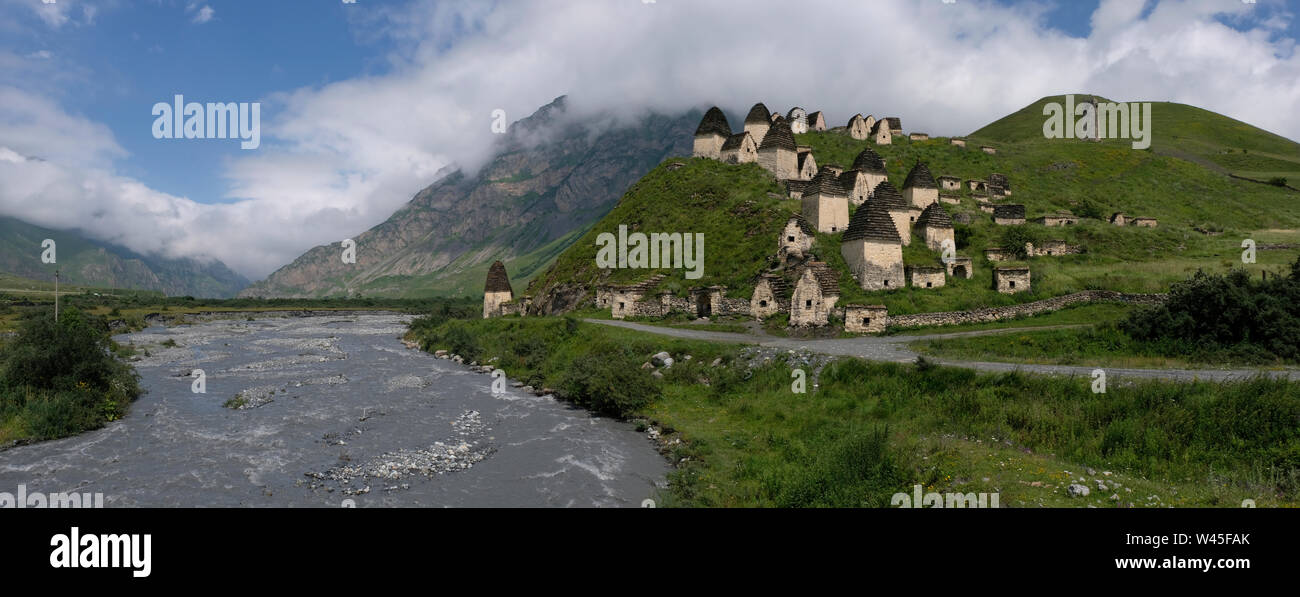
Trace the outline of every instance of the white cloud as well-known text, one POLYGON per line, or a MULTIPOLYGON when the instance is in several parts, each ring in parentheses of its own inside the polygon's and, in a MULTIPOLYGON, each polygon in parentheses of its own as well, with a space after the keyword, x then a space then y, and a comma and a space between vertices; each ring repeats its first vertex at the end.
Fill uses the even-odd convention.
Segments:
POLYGON ((213 18, 215 11, 209 6, 205 5, 198 9, 192 20, 192 22, 201 24, 209 21, 213 18))
POLYGON ((1279 36, 1293 15, 1261 4, 1181 0, 1148 1, 1105 0, 1092 17, 1093 34, 1080 39, 1044 27, 1044 5, 1005 6, 991 1, 900 2, 661 0, 654 3, 577 0, 566 2, 423 2, 399 8, 374 4, 349 12, 360 38, 387 37, 397 43, 389 72, 276 94, 263 102, 263 149, 241 154, 226 165, 228 203, 208 205, 157 192, 115 173, 113 164, 125 157, 108 131, 17 93, 14 106, 0 98, 0 145, 49 162, 0 163, 0 210, 41 215, 43 225, 78 225, 118 237, 132 249, 159 248, 179 255, 214 255, 249 277, 261 277, 312 246, 351 237, 384 219, 452 162, 474 167, 491 151, 491 111, 500 108, 514 121, 560 95, 569 94, 571 108, 583 115, 611 108, 629 117, 648 109, 671 112, 716 104, 727 110, 734 128, 755 100, 783 111, 794 105, 827 112, 830 125, 841 125, 855 112, 902 116, 905 128, 939 135, 964 134, 1048 94, 1093 92, 1118 100, 1174 100, 1214 110, 1293 138, 1300 138, 1300 62, 1291 40, 1279 36), (19 109, 40 125, 7 124, 5 115, 19 109), (33 126, 51 126, 59 135, 33 136, 33 126))

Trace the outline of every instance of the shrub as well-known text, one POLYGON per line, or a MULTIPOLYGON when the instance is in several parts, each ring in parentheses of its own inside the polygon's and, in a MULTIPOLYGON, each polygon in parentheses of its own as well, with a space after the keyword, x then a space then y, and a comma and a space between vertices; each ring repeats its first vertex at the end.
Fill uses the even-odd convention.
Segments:
POLYGON ((604 414, 624 418, 649 404, 660 395, 660 384, 650 375, 640 368, 640 361, 627 354, 621 346, 608 343, 596 343, 576 357, 563 373, 558 384, 561 396, 585 408, 604 414))

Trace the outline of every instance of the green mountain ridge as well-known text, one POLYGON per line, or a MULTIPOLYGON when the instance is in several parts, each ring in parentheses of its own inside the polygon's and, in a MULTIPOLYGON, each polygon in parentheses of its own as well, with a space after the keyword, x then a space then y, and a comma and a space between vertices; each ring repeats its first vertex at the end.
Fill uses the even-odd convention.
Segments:
POLYGON ((126 248, 89 239, 78 231, 57 231, 30 224, 13 217, 0 216, 0 272, 40 282, 53 282, 56 267, 62 283, 72 286, 160 291, 170 296, 192 296, 204 298, 230 298, 248 284, 248 280, 217 260, 205 263, 194 259, 173 259, 138 254, 126 248), (56 241, 57 264, 42 263, 42 243, 46 238, 56 241))

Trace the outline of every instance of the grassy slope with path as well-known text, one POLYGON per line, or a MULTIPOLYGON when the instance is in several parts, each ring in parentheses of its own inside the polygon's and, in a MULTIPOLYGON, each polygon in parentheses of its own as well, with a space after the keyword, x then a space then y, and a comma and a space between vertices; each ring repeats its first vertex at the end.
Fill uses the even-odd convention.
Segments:
POLYGON ((647 376, 638 366, 659 350, 670 351, 678 361, 658 383, 655 398, 627 415, 666 432, 665 450, 678 467, 660 504, 674 506, 887 506, 889 497, 918 483, 928 491, 999 492, 1001 506, 1237 506, 1248 497, 1263 506, 1294 505, 1300 474, 1300 432, 1293 423, 1300 414, 1300 385, 1275 380, 1179 383, 1144 381, 1113 384, 1108 394, 1092 394, 1087 378, 1048 377, 838 358, 817 372, 814 358, 808 366, 807 393, 793 393, 786 349, 768 350, 748 364, 744 346, 666 335, 694 334, 707 339, 709 332, 649 327, 654 333, 554 318, 506 318, 415 326, 411 335, 426 350, 456 347, 505 370, 509 376, 538 387, 560 387, 564 373, 593 350, 617 368, 647 376), (1087 498, 1069 498, 1065 486, 1083 481, 1092 491, 1087 498))

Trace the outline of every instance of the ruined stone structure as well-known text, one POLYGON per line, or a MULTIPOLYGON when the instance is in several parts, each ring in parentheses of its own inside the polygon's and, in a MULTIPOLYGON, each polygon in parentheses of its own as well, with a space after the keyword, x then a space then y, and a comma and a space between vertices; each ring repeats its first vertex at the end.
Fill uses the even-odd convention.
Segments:
POLYGON ((980 148, 984 153, 992 155, 997 153, 997 148, 990 146, 981 146, 980 148))
POLYGON ((913 219, 911 212, 911 206, 887 179, 878 185, 867 205, 878 204, 889 214, 894 225, 896 233, 901 237, 903 246, 910 245, 911 237, 911 223, 913 219))
POLYGON ((906 266, 906 276, 911 286, 917 288, 936 288, 943 287, 946 282, 946 273, 945 268, 936 266, 906 266))
POLYGON ((904 182, 902 194, 911 206, 923 209, 938 201, 938 187, 925 162, 918 162, 909 172, 904 182))
MULTIPOLYGON (((782 120, 774 124, 765 131, 764 138, 759 146, 757 163, 770 172, 779 180, 792 179, 797 177, 798 167, 797 147, 789 125, 782 120)), ((747 123, 747 132, 750 127, 747 123)))
POLYGON ((903 131, 901 123, 901 118, 897 117, 887 117, 882 119, 888 123, 889 132, 893 135, 902 135, 903 131))
POLYGON ((892 144, 892 138, 887 120, 882 120, 875 123, 870 130, 869 135, 872 140, 878 145, 892 144))
POLYGON ((1117 226, 1123 226, 1127 225, 1128 221, 1127 216, 1122 212, 1115 212, 1110 218, 1110 223, 1117 226))
POLYGON ((1054 256, 1074 254, 1081 254, 1083 251, 1081 247, 1076 245, 1071 245, 1063 240, 1050 240, 1041 242, 1041 246, 1036 246, 1032 243, 1025 243, 1026 254, 1030 257, 1047 256, 1054 256))
POLYGON ((927 247, 935 251, 942 251, 944 241, 950 242, 955 251, 955 234, 953 221, 945 209, 938 203, 932 203, 922 211, 915 224, 916 231, 924 240, 927 247))
POLYGON ((961 201, 961 197, 958 195, 946 194, 941 192, 939 196, 939 202, 954 205, 960 205, 961 201))
POLYGON ((853 173, 851 185, 846 185, 850 201, 855 205, 860 205, 870 198, 878 185, 888 179, 884 162, 876 152, 867 147, 856 157, 850 170, 845 173, 853 173))
POLYGON ((801 214, 816 231, 826 233, 833 233, 845 230, 849 224, 848 199, 846 191, 831 168, 823 168, 803 192, 801 199, 801 214))
POLYGON ((811 181, 791 180, 784 181, 784 182, 788 196, 792 199, 801 199, 803 193, 809 185, 811 181))
POLYGON ((946 274, 951 277, 969 279, 973 277, 973 260, 969 257, 957 256, 945 262, 946 274))
POLYGON ((751 299, 749 308, 751 316, 760 320, 775 314, 789 311, 790 304, 791 290, 782 276, 769 274, 761 276, 755 285, 755 289, 751 299))
POLYGON ((987 198, 980 197, 976 197, 977 206, 983 213, 993 214, 996 206, 990 202, 987 198))
POLYGON ((1145 217, 1136 217, 1131 220, 1132 224, 1138 227, 1145 227, 1154 228, 1158 226, 1158 222, 1155 218, 1145 217))
POLYGON ((503 315, 502 306, 513 300, 514 296, 504 264, 499 259, 490 266, 486 279, 483 303, 483 318, 497 317, 503 315))
POLYGON ((1031 277, 1029 267, 998 267, 993 269, 993 288, 1000 293, 1011 294, 1030 291, 1031 286, 1031 277))
POLYGON ((758 154, 758 148, 751 135, 747 132, 731 135, 721 147, 719 158, 723 162, 735 164, 757 162, 758 154))
POLYGON ((961 138, 950 138, 950 144, 952 145, 961 147, 966 148, 966 143, 965 139, 961 138))
POLYGON ((1010 183, 1008 178, 1006 175, 998 173, 991 173, 988 178, 990 184, 998 185, 1006 189, 1010 190, 1010 183))
POLYGON ((878 195, 856 211, 841 241, 841 253, 849 270, 862 288, 868 290, 896 289, 903 285, 904 271, 902 256, 902 240, 889 211, 878 195))
POLYGON ((825 262, 809 262, 802 270, 791 296, 790 313, 790 326, 820 326, 829 324, 829 316, 839 298, 838 280, 835 274, 825 262))
POLYGON ((805 110, 799 107, 794 107, 787 113, 786 120, 790 125, 791 129, 794 134, 802 134, 808 132, 807 114, 805 110))
POLYGON ((808 181, 812 180, 818 172, 818 167, 811 151, 798 151, 797 156, 797 174, 796 178, 799 180, 808 181))
POLYGON ((990 197, 998 197, 1000 198, 1009 196, 1009 191, 1001 185, 990 183, 987 186, 987 192, 990 197))
POLYGON ((837 164, 832 163, 826 165, 819 168, 819 173, 822 169, 826 171, 831 175, 837 177, 841 175, 844 171, 843 167, 837 164))
POLYGON ((982 180, 972 179, 968 179, 966 182, 972 192, 982 192, 987 193, 987 182, 982 180))
MULTIPOLYGON (((611 310, 611 316, 616 319, 623 319, 630 316, 661 316, 667 312, 663 305, 663 297, 655 297, 659 300, 649 301, 643 300, 652 288, 656 287, 666 276, 661 273, 652 276, 636 284, 607 286, 605 290, 608 294, 608 304, 611 310)), ((600 291, 597 295, 598 305, 600 298, 600 291)))
MULTIPOLYGON (((715 314, 724 314, 730 311, 724 300, 725 286, 710 286, 708 287, 691 288, 691 305, 695 316, 700 318, 711 317, 715 314)), ((748 305, 744 310, 748 311, 748 305)))
POLYGON ((808 115, 807 119, 808 129, 810 131, 826 131, 826 124, 824 116, 821 111, 817 111, 808 115))
POLYGON ((1095 302, 1116 302, 1125 304, 1148 305, 1160 304, 1168 298, 1165 294, 1128 294, 1111 291, 1091 290, 1020 304, 955 312, 936 312, 897 316, 890 316, 888 324, 900 327, 939 326, 989 322, 1034 315, 1057 310, 1072 305, 1095 302))
POLYGON ((779 259, 784 262, 790 259, 803 259, 811 248, 815 239, 815 230, 802 215, 795 215, 788 220, 782 232, 777 253, 779 259))
POLYGON ((693 148, 693 156, 714 159, 719 159, 722 146, 732 134, 730 127, 722 111, 715 106, 709 109, 705 114, 694 135, 693 148))
POLYGON ((909 139, 913 141, 922 141, 929 140, 929 135, 926 133, 917 132, 909 133, 909 139))
POLYGON ((940 176, 936 178, 940 189, 944 191, 961 191, 962 182, 959 177, 947 176, 940 176))
POLYGON ((993 217, 995 224, 1002 225, 1018 225, 1026 223, 1025 214, 1025 205, 998 205, 994 206, 993 217))
POLYGON ((1067 211, 1061 211, 1053 214, 1046 215, 1038 219, 1038 223, 1048 227, 1056 227, 1078 225, 1078 217, 1067 211))
POLYGON ((852 333, 884 333, 888 324, 888 317, 887 308, 883 305, 865 305, 856 304, 844 306, 844 330, 852 333))
POLYGON ((846 131, 849 136, 856 140, 866 140, 871 131, 864 118, 861 114, 855 114, 848 122, 846 126, 846 131))
POLYGON ((752 135, 756 143, 761 147, 765 139, 767 133, 772 125, 772 115, 768 110, 764 104, 760 102, 755 104, 748 113, 744 121, 744 130, 752 135))
POLYGON ((1014 260, 1016 256, 1014 252, 1008 249, 1001 247, 989 247, 984 250, 986 259, 991 262, 997 262, 1014 260))

